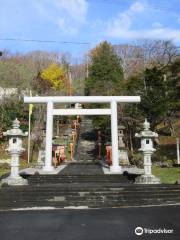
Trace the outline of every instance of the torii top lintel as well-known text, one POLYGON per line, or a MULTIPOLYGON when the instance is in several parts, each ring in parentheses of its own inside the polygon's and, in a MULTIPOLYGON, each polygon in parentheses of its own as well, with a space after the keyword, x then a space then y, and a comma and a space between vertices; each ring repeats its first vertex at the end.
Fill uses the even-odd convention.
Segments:
POLYGON ((46 103, 50 102, 57 103, 96 103, 109 103, 113 101, 121 103, 131 103, 140 102, 141 100, 140 96, 39 96, 29 97, 25 96, 24 98, 24 102, 27 103, 46 103))

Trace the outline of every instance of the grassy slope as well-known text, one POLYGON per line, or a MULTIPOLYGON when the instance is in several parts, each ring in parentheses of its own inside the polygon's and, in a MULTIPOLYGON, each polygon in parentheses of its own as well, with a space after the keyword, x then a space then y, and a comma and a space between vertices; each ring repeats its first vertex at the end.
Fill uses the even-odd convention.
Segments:
MULTIPOLYGON (((176 119, 173 124, 175 132, 175 136, 169 136, 170 133, 167 127, 164 127, 163 124, 159 125, 159 142, 160 144, 157 150, 154 154, 155 157, 157 161, 160 161, 166 163, 167 165, 171 165, 177 161, 176 150, 176 137, 180 137, 180 120, 176 119)), ((167 168, 162 168, 157 166, 153 166, 152 171, 154 175, 160 178, 162 183, 174 183, 178 180, 180 180, 180 168, 175 168, 171 167, 167 168)))
MULTIPOLYGON (((20 159, 20 169, 25 169, 26 168, 35 166, 37 163, 35 161, 31 162, 28 164, 26 160, 20 159)), ((10 166, 7 167, 7 164, 4 164, 4 165, 0 167, 0 177, 5 174, 9 172, 10 172, 10 166)))
POLYGON ((153 166, 152 171, 153 175, 154 175, 160 178, 162 184, 163 183, 174 183, 178 180, 180 180, 180 167, 175 168, 171 167, 173 168, 163 168, 155 166, 153 166))

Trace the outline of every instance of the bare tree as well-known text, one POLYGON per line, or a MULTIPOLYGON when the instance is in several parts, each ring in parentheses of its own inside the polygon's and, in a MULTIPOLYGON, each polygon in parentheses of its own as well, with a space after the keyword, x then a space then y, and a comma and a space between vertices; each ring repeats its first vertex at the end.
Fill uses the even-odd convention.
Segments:
POLYGON ((154 66, 164 67, 171 63, 177 58, 179 54, 179 49, 171 42, 173 41, 155 40, 150 40, 146 40, 136 41, 133 45, 125 44, 115 45, 114 48, 116 52, 120 57, 121 58, 124 71, 125 78, 127 78, 132 75, 136 75, 144 71, 145 68, 150 68, 154 66))
POLYGON ((155 40, 145 40, 136 43, 138 44, 142 47, 145 67, 148 66, 152 66, 156 65, 162 66, 167 65, 171 63, 177 58, 178 54, 178 48, 171 42, 173 41, 155 40))

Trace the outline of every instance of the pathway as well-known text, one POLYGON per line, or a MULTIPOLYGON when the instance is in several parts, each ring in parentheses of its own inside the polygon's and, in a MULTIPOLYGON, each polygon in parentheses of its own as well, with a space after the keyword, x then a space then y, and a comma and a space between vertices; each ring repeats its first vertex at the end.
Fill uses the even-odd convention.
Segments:
POLYGON ((75 155, 75 159, 77 160, 84 161, 91 161, 95 160, 95 145, 96 137, 95 132, 92 125, 92 120, 84 118, 82 118, 82 121, 80 125, 80 130, 78 143, 77 150, 75 155))

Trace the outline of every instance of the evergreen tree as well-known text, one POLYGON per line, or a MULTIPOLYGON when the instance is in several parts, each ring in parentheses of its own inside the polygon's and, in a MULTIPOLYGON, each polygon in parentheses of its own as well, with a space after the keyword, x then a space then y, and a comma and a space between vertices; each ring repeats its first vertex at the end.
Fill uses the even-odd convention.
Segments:
POLYGON ((28 108, 26 104, 25 106, 23 99, 18 95, 11 95, 11 97, 4 97, 2 101, 0 103, 0 129, 2 128, 4 132, 12 127, 12 122, 16 117, 21 123, 21 128, 27 130, 28 128, 28 108))
POLYGON ((179 96, 178 98, 180 84, 179 83, 179 59, 165 67, 161 68, 154 67, 150 69, 146 69, 144 73, 139 76, 135 76, 131 77, 125 85, 126 89, 126 95, 141 95, 141 103, 136 105, 136 107, 132 106, 127 106, 125 110, 126 110, 126 114, 130 115, 134 118, 141 119, 147 117, 151 123, 152 129, 156 128, 157 125, 163 121, 171 121, 171 117, 179 110, 179 96))
POLYGON ((174 116, 179 110, 180 112, 180 102, 179 98, 180 88, 180 58, 177 59, 167 67, 166 73, 166 77, 168 86, 168 92, 167 90, 169 100, 168 102, 169 116, 174 116))
POLYGON ((91 63, 89 67, 89 76, 86 80, 86 91, 87 95, 120 95, 119 91, 121 83, 123 79, 123 71, 120 58, 118 57, 113 48, 108 42, 104 41, 91 51, 90 56, 91 63))
POLYGON ((167 114, 168 110, 168 100, 167 87, 167 83, 165 79, 164 71, 155 67, 154 68, 145 70, 144 77, 145 82, 144 83, 144 91, 142 95, 142 101, 140 104, 141 111, 142 111, 144 116, 148 117, 151 123, 151 127, 154 128, 161 122, 163 121, 167 114))

